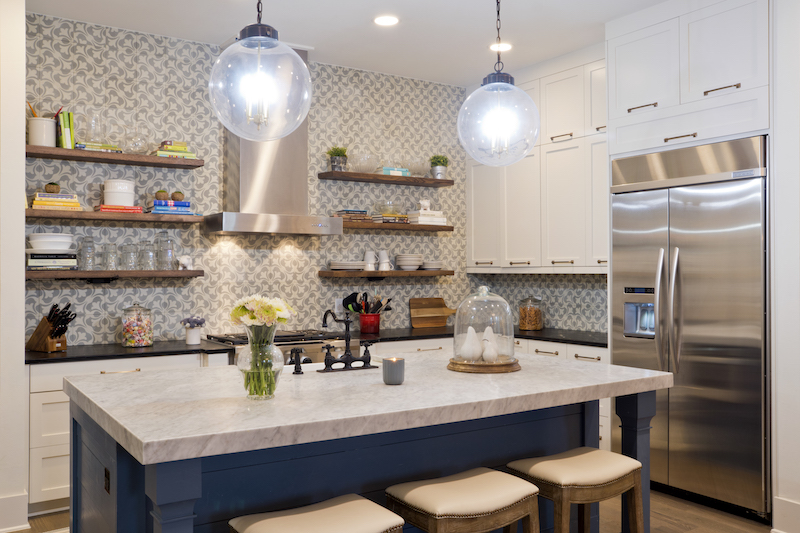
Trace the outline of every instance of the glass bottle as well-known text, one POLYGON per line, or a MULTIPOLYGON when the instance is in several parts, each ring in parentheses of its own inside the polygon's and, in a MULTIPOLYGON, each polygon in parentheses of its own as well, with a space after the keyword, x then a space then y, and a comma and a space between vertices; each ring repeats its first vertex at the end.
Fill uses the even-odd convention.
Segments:
POLYGON ((114 243, 104 245, 103 250, 103 268, 106 270, 118 270, 118 256, 117 247, 114 243))
POLYGON ((156 270, 154 248, 153 244, 148 241, 142 241, 139 243, 138 260, 138 270, 156 270))

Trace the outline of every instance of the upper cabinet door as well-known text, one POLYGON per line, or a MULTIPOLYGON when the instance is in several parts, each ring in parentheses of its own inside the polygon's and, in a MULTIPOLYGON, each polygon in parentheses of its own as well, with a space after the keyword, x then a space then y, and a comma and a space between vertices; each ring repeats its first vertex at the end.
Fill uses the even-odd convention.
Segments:
POLYGON ((607 44, 609 118, 615 119, 676 105, 680 103, 679 19, 675 18, 610 40, 607 44))
POLYGON ((585 87, 584 91, 585 103, 585 119, 586 135, 592 135, 606 132, 607 117, 606 65, 604 59, 584 66, 584 77, 585 87))
POLYGON ((693 12, 680 18, 681 103, 685 103, 711 98, 768 84, 768 65, 769 61, 768 38, 768 0, 728 0, 693 12))
POLYGON ((525 268, 541 266, 540 203, 540 161, 539 148, 535 147, 530 154, 518 162, 505 167, 504 194, 504 205, 500 213, 504 217, 503 246, 503 268, 525 268))
MULTIPOLYGON (((540 115, 540 120, 542 111, 540 93, 540 82, 539 78, 534 80, 519 84, 518 87, 527 93, 531 97, 535 104, 540 115)), ((539 146, 542 142, 542 138, 541 125, 540 128, 539 135, 534 146, 539 146)))
POLYGON ((607 267, 608 261, 608 246, 610 229, 609 222, 610 187, 609 178, 609 160, 606 136, 595 136, 585 140, 586 162, 586 172, 589 176, 591 189, 590 194, 586 231, 587 259, 587 266, 600 267, 607 267))
POLYGON ((542 144, 566 141, 585 136, 584 95, 584 67, 582 66, 540 79, 540 91, 542 106, 540 110, 542 122, 542 144))
POLYGON ((492 167, 473 162, 468 165, 467 188, 467 268, 500 268, 500 232, 501 226, 499 222, 500 204, 500 196, 503 189, 504 167, 492 167))

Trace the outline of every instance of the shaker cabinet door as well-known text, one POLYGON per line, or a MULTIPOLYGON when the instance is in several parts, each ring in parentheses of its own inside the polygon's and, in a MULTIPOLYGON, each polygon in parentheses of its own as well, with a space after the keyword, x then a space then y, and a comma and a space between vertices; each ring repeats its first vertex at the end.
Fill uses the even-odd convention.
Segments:
POLYGON ((610 193, 608 147, 605 134, 585 139, 586 146, 585 151, 586 173, 589 177, 590 192, 586 231, 587 257, 587 266, 607 267, 609 251, 609 213, 610 193))
POLYGON ((607 124, 607 94, 606 71, 606 63, 604 59, 584 66, 584 79, 585 87, 584 91, 585 105, 585 127, 587 136, 605 133, 607 124))
POLYGON ((768 26, 768 0, 727 0, 680 17, 681 103, 703 100, 766 85, 768 84, 769 47, 768 26))
POLYGON ((607 41, 608 85, 608 108, 609 118, 615 119, 649 112, 653 110, 678 105, 680 100, 679 20, 675 18, 607 41))
POLYGON ((542 102, 541 112, 542 128, 542 144, 567 141, 584 136, 585 132, 584 99, 584 67, 582 66, 540 79, 540 91, 542 102))
POLYGON ((468 168, 467 185, 467 268, 491 269, 500 267, 500 231, 501 225, 500 197, 503 187, 504 167, 490 167, 473 162, 468 168))
MULTIPOLYGON (((540 94, 540 79, 537 79, 518 84, 518 87, 527 93, 532 99, 540 115, 540 120, 541 118, 542 108, 540 94)), ((541 124, 539 134, 536 141, 535 146, 539 146, 542 142, 541 124)))
POLYGON ((535 147, 530 154, 515 164, 505 167, 502 214, 504 219, 502 268, 517 269, 541 266, 540 203, 540 147, 535 147))

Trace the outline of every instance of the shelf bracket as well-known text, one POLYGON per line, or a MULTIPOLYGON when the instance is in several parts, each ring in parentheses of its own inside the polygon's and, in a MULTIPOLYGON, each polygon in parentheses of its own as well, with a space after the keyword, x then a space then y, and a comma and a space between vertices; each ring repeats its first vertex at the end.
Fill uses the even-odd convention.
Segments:
POLYGON ((120 279, 119 276, 111 276, 113 277, 101 278, 85 278, 82 280, 89 284, 107 284, 120 279))

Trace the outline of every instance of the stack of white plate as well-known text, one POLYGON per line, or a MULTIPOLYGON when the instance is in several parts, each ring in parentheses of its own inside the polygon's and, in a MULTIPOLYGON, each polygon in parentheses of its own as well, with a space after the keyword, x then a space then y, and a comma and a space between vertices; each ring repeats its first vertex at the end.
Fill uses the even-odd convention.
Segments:
POLYGON ((418 270, 424 263, 423 259, 422 254, 398 254, 396 257, 396 263, 398 267, 402 270, 410 271, 413 270, 418 270))
POLYGON ((366 265, 364 261, 330 261, 330 270, 363 270, 366 265))
POLYGON ((444 266, 443 261, 424 261, 422 265, 422 270, 442 270, 444 266))

